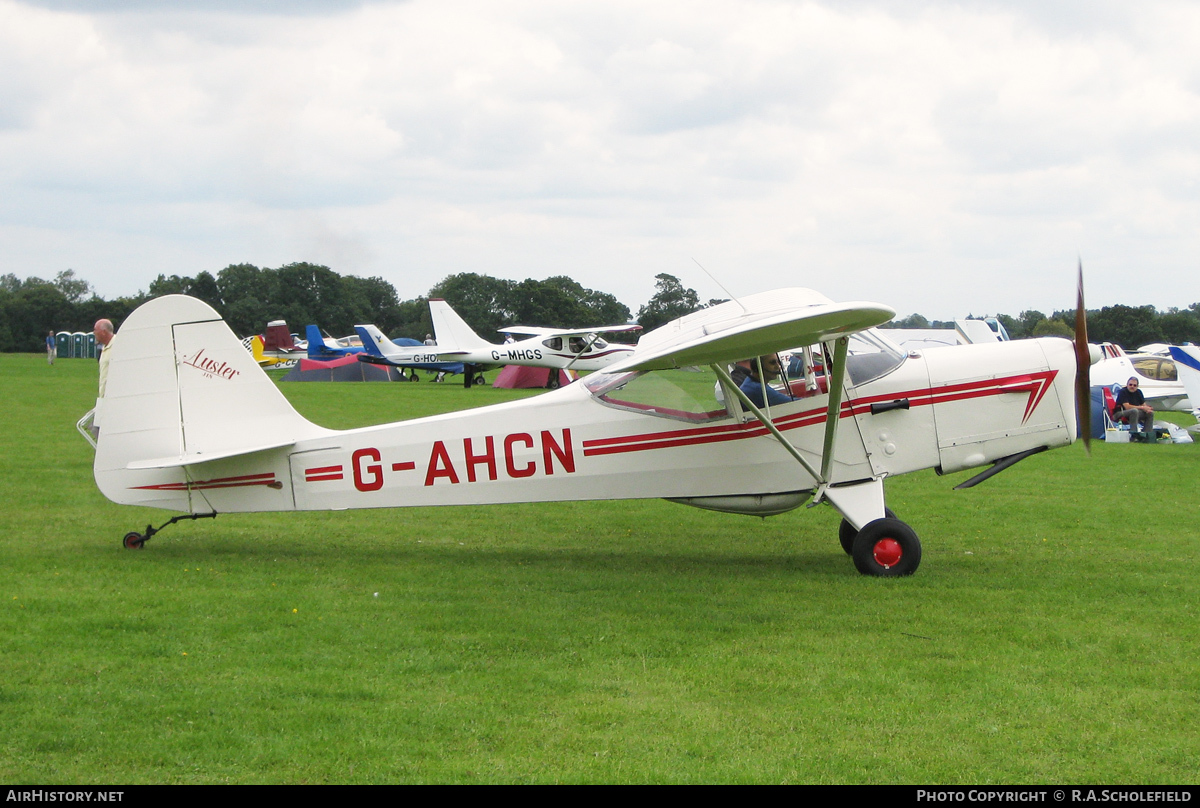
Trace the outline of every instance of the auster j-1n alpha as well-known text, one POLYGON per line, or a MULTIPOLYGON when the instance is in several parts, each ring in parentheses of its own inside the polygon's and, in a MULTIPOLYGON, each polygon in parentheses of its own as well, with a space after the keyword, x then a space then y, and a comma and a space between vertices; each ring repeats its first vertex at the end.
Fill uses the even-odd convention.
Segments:
MULTIPOLYGON (((884 478, 931 467, 947 473, 994 463, 966 486, 1040 450, 1072 444, 1076 428, 1072 389, 1079 355, 1068 340, 1050 338, 954 347, 907 356, 872 329, 894 316, 892 309, 869 302, 835 303, 812 290, 791 288, 748 296, 691 314, 644 335, 633 353, 574 384, 529 399, 391 424, 337 432, 312 424, 297 413, 211 307, 187 296, 169 296, 149 301, 128 317, 114 342, 106 393, 92 416, 99 430, 93 474, 102 493, 113 502, 182 511, 172 521, 221 513, 624 499, 656 497, 717 511, 764 516, 787 512, 806 502, 831 504, 843 517, 839 538, 861 573, 883 576, 912 574, 920 562, 921 544, 912 529, 885 506, 884 478), (793 401, 759 407, 730 381, 731 362, 803 347, 805 378, 789 385, 793 401)), ((126 547, 141 547, 156 529, 126 535, 126 547)))

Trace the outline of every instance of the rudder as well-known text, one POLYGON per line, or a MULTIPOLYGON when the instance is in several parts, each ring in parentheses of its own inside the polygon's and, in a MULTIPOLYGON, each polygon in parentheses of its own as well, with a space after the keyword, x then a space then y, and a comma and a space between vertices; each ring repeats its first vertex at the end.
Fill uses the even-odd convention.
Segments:
POLYGON ((212 307, 200 301, 180 294, 153 299, 136 310, 125 320, 111 346, 105 397, 98 402, 95 422, 100 430, 94 467, 97 486, 112 501, 190 511, 190 491, 157 481, 181 478, 183 467, 288 443, 327 432, 299 416, 212 307))

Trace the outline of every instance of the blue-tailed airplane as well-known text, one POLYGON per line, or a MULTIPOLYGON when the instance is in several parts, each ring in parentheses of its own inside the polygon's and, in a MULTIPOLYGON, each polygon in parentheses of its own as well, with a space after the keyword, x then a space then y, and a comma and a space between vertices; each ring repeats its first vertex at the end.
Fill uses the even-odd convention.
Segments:
POLYGON ((350 355, 363 353, 366 349, 359 345, 352 344, 352 338, 345 338, 338 340, 323 337, 320 329, 314 323, 306 326, 307 352, 308 358, 313 360, 326 361, 350 355))
POLYGON ((375 325, 355 325, 355 330, 362 342, 363 352, 359 354, 359 361, 383 365, 389 365, 411 370, 410 381, 420 381, 416 370, 426 370, 446 374, 457 374, 464 373, 464 365, 460 362, 439 361, 436 348, 425 345, 413 339, 399 338, 394 341, 383 335, 375 325))

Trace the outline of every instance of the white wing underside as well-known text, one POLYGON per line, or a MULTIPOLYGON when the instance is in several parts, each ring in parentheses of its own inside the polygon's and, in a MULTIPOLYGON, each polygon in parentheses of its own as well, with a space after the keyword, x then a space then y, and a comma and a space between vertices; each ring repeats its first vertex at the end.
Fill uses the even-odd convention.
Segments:
POLYGON ((547 337, 556 336, 564 337, 577 336, 587 336, 592 334, 626 332, 641 330, 642 326, 626 324, 622 325, 600 326, 582 329, 567 329, 525 326, 511 326, 497 329, 500 333, 505 333, 547 337))
POLYGON ((654 331, 642 338, 631 358, 610 366, 609 371, 655 370, 733 362, 765 354, 826 341, 881 325, 895 316, 894 310, 880 304, 865 302, 834 303, 819 293, 807 289, 791 288, 753 295, 696 312, 654 331))

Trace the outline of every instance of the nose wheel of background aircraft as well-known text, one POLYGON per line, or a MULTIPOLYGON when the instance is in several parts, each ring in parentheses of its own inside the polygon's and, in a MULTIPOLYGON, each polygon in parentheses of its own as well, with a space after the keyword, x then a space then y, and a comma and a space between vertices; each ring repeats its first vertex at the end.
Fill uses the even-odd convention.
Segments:
POLYGON ((145 542, 168 526, 183 520, 192 520, 206 518, 216 518, 217 512, 210 513, 188 514, 177 516, 172 518, 158 528, 154 528, 151 524, 147 525, 145 533, 141 534, 135 531, 128 533, 123 537, 122 544, 125 549, 137 550, 144 549, 145 542))
POLYGON ((854 538, 852 556, 856 567, 861 574, 882 577, 898 577, 912 574, 919 567, 922 552, 919 539, 911 527, 898 519, 885 517, 868 523, 854 538))

